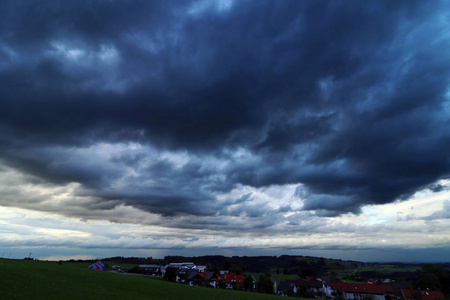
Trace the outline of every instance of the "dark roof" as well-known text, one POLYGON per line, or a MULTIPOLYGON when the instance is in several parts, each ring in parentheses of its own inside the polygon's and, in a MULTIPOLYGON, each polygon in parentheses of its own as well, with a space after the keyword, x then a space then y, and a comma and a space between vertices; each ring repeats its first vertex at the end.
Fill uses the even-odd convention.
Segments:
POLYGON ((178 269, 175 273, 177 275, 181 275, 186 274, 190 271, 192 270, 190 268, 182 267, 178 269))
POLYGON ((322 286, 322 282, 317 280, 313 280, 297 279, 298 280, 294 280, 298 283, 297 286, 301 286, 299 285, 310 287, 321 288, 322 286))
POLYGON ((187 274, 186 280, 192 280, 195 275, 197 275, 198 271, 194 269, 191 269, 187 274))
MULTIPOLYGON (((411 287, 412 287, 410 283, 402 282, 393 282, 389 284, 394 290, 394 295, 399 297, 403 297, 402 289, 411 289, 411 287)), ((389 294, 389 291, 388 292, 389 294)))
POLYGON ((160 268, 163 266, 157 265, 139 265, 139 268, 160 268))
POLYGON ((291 279, 293 280, 285 280, 280 282, 279 286, 278 286, 280 290, 293 290, 294 286, 298 286, 296 287, 302 286, 318 288, 322 288, 322 282, 317 280, 296 279, 295 279, 291 279))
POLYGON ((213 272, 207 272, 205 273, 206 275, 205 280, 208 280, 217 279, 217 275, 213 272))
POLYGON ((281 281, 278 286, 278 290, 283 290, 290 291, 290 290, 292 291, 296 285, 296 280, 283 280, 285 281, 281 281))
POLYGON ((358 293, 373 294, 384 295, 387 293, 386 288, 384 285, 374 284, 366 284, 346 283, 340 283, 340 289, 345 292, 350 293, 358 293))

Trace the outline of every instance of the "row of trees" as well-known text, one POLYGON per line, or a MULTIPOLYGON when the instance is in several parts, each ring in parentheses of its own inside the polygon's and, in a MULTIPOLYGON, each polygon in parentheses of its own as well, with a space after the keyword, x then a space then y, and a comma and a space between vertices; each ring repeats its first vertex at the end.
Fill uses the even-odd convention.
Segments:
POLYGON ((447 269, 439 265, 431 264, 424 264, 419 272, 419 278, 414 284, 417 288, 426 289, 426 288, 434 290, 439 290, 443 292, 446 296, 450 296, 450 270, 447 269))
POLYGON ((215 266, 221 270, 229 270, 231 272, 236 270, 231 270, 238 265, 242 272, 260 273, 271 272, 278 269, 278 273, 282 272, 285 274, 298 274, 302 271, 307 270, 312 270, 319 276, 324 276, 329 267, 333 267, 333 269, 343 269, 347 268, 354 269, 359 264, 356 262, 344 262, 340 260, 328 259, 321 257, 295 256, 281 255, 283 256, 237 256, 227 257, 219 255, 210 255, 208 256, 191 257, 175 256, 167 256, 163 259, 168 262, 191 261, 197 264, 201 264, 215 266))

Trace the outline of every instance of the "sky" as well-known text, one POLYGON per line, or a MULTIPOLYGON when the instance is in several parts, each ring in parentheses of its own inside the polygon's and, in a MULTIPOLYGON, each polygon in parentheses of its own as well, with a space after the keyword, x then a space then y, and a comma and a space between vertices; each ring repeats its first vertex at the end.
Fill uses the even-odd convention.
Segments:
POLYGON ((2 257, 50 259, 122 256, 157 257, 168 255, 305 255, 366 261, 450 261, 450 3, 443 1, 273 1, 220 0, 180 1, 13 0, 0 2, 0 251, 2 257))

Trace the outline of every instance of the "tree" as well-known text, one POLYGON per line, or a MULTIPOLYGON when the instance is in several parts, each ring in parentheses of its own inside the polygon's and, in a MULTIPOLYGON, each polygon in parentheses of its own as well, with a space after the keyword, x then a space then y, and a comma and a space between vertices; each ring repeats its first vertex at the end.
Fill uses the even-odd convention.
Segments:
POLYGON ((370 294, 366 294, 362 299, 363 300, 374 300, 374 296, 370 294))
POLYGON ((414 300, 421 300, 422 298, 421 293, 418 291, 412 291, 411 294, 414 300))
POLYGON ((220 269, 216 266, 214 264, 213 268, 213 272, 216 274, 219 274, 220 273, 220 269))
POLYGON ((168 267, 166 270, 166 271, 163 278, 166 281, 175 281, 176 277, 176 273, 178 269, 173 267, 168 267))
POLYGON ((223 270, 230 270, 230 265, 228 261, 225 261, 223 268, 223 270))
POLYGON ((236 273, 238 275, 243 275, 244 273, 243 267, 242 269, 241 267, 236 265, 232 265, 229 269, 230 272, 232 273, 236 273))
POLYGON ((224 280, 219 280, 218 283, 218 287, 221 288, 225 288, 226 284, 225 284, 224 280))
POLYGON ((306 278, 311 277, 315 278, 317 277, 314 271, 310 269, 303 269, 305 270, 301 270, 299 276, 301 278, 306 278))
POLYGON ((344 296, 341 294, 340 294, 336 296, 335 299, 336 300, 345 300, 344 296))
POLYGON ((304 298, 312 298, 312 296, 308 290, 308 287, 304 285, 300 285, 298 290, 297 292, 297 296, 304 298))
POLYGON ((273 285, 273 283, 270 277, 270 274, 268 273, 264 274, 261 274, 257 283, 257 284, 259 288, 262 293, 271 294, 274 292, 273 285))
POLYGON ((341 280, 335 275, 338 275, 334 272, 332 272, 330 277, 330 281, 333 282, 341 282, 341 280))
POLYGON ((450 271, 441 266, 429 263, 422 266, 422 270, 419 270, 420 277, 418 281, 416 282, 416 286, 422 289, 428 288, 433 289, 440 289, 443 293, 448 295, 450 292, 450 271))
POLYGON ((248 290, 252 290, 253 292, 253 276, 251 275, 247 275, 244 280, 243 283, 243 285, 244 289, 248 290))

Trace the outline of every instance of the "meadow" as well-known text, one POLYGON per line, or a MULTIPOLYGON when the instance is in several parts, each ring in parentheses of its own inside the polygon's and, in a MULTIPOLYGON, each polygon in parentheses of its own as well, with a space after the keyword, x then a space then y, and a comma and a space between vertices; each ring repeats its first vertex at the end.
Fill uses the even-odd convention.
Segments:
POLYGON ((382 264, 378 265, 373 265, 363 266, 356 271, 356 274, 364 272, 376 272, 380 274, 387 275, 398 272, 418 272, 421 268, 422 267, 416 265, 412 266, 408 265, 403 265, 385 264, 382 264))
POLYGON ((2 276, 0 283, 0 299, 62 299, 66 300, 75 299, 181 299, 185 300, 192 299, 231 299, 235 300, 244 299, 281 299, 277 296, 253 293, 198 287, 193 287, 164 281, 159 278, 144 276, 139 276, 102 271, 88 270, 89 263, 69 262, 58 263, 53 261, 44 261, 0 259, 0 268, 2 276))

